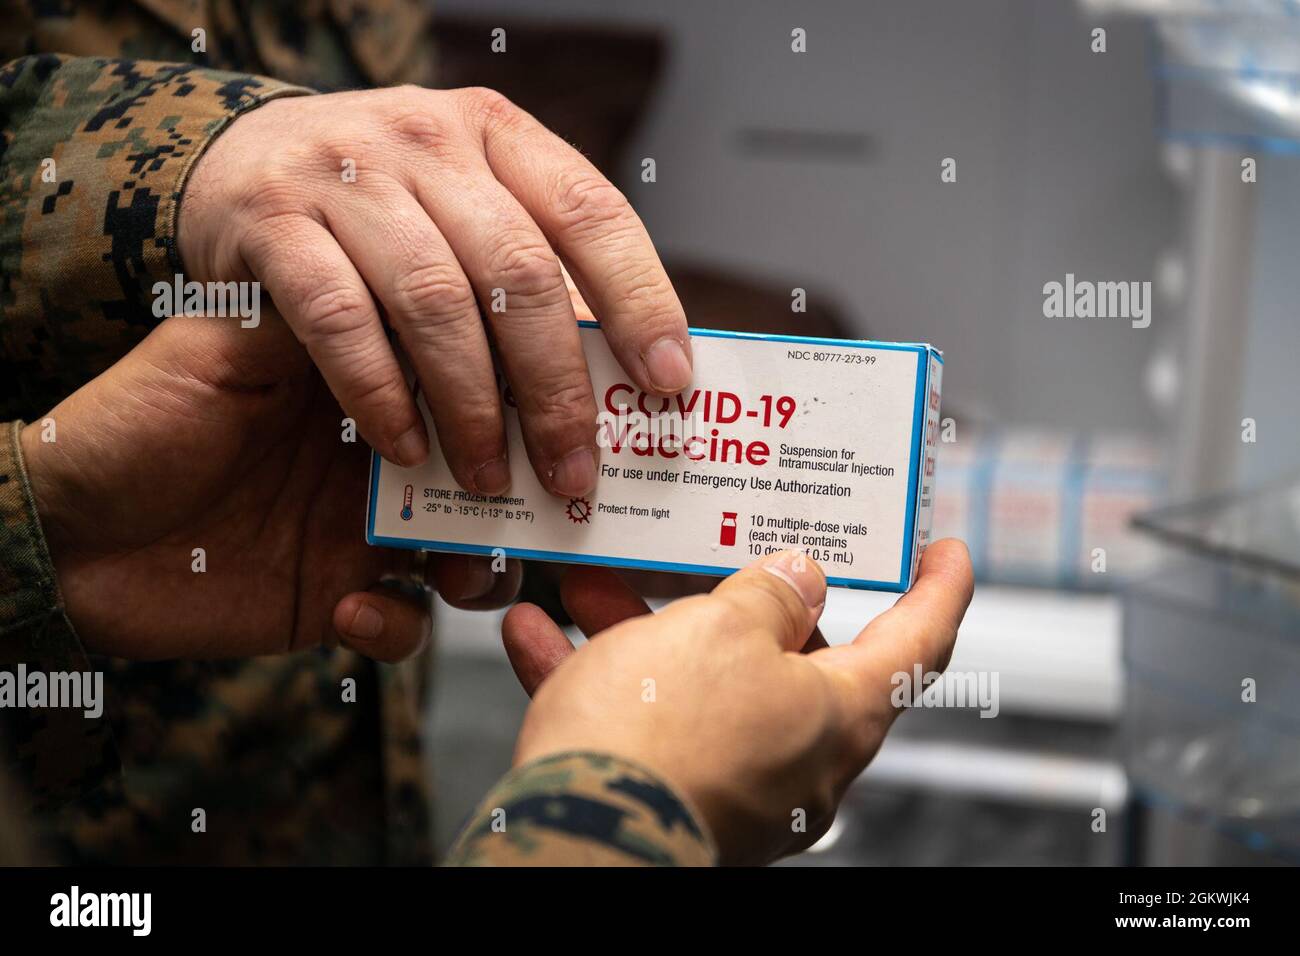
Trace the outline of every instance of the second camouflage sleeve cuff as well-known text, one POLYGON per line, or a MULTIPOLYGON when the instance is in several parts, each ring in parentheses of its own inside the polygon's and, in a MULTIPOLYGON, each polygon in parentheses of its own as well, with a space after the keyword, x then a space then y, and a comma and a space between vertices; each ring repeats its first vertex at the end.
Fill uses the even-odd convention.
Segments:
POLYGON ((716 862, 716 849, 698 816, 672 788, 645 768, 613 755, 573 751, 541 759, 512 770, 484 798, 445 859, 447 865, 517 866, 619 866, 623 865, 706 866, 716 862))
POLYGON ((104 713, 90 718, 82 709, 48 706, 49 701, 39 701, 40 706, 25 706, 29 683, 24 677, 28 672, 47 682, 55 675, 90 673, 86 655, 63 609, 55 574, 24 465, 20 443, 21 421, 6 423, 0 433, 0 763, 27 791, 26 796, 37 805, 53 804, 94 789, 121 766, 104 713))

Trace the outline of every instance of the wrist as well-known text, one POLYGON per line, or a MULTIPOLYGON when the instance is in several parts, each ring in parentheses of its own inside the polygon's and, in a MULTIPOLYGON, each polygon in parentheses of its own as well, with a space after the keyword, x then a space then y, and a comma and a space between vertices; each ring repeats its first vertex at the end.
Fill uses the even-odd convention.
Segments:
POLYGON ((66 500, 60 489, 52 453, 55 442, 44 440, 45 425, 37 422, 27 424, 19 431, 17 444, 25 471, 36 518, 43 533, 50 560, 57 571, 59 555, 65 552, 69 539, 67 533, 68 524, 61 502, 66 500))
POLYGON ((240 186, 246 176, 257 169, 255 160, 251 166, 248 157, 252 148, 254 154, 288 122, 282 112, 296 96, 285 96, 266 100, 232 117, 212 138, 188 172, 181 188, 176 221, 176 250, 186 278, 200 282, 250 279, 239 248, 225 237, 235 231, 230 229, 244 212, 241 196, 249 193, 240 186))
POLYGON ((188 172, 181 189, 176 215, 175 249, 182 271, 187 278, 204 283, 215 278, 211 263, 211 248, 213 244, 206 227, 213 218, 211 211, 225 204, 221 195, 224 175, 222 153, 217 144, 229 138, 232 123, 215 137, 188 172))

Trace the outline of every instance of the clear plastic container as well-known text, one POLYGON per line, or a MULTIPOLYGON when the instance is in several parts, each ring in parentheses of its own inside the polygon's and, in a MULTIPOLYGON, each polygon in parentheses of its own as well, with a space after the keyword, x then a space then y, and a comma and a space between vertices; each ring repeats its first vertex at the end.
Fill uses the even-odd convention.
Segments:
POLYGON ((1124 603, 1125 712, 1123 733, 1126 766, 1133 790, 1150 802, 1191 813, 1252 846, 1291 857, 1300 856, 1300 559, 1300 488, 1292 487, 1173 509, 1140 518, 1138 525, 1177 547, 1177 556, 1162 571, 1128 588, 1124 603))

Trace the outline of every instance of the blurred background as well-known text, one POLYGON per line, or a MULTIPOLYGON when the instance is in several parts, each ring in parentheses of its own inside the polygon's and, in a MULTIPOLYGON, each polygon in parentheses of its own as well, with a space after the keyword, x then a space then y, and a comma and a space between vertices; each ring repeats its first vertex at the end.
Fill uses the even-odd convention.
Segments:
MULTIPOLYGON (((831 833, 791 864, 1287 864, 1300 860, 1300 409, 1300 279, 1294 264, 1300 221, 1300 5, 1288 0, 871 0, 628 3, 619 0, 439 0, 436 11, 443 84, 497 87, 584 151, 620 185, 647 224, 695 326, 932 343, 947 353, 935 533, 967 539, 981 580, 949 670, 997 679, 997 717, 954 707, 907 714, 849 795, 831 833), (1138 329, 1125 318, 1045 318, 1044 285, 1070 275, 1092 282, 1151 282, 1150 326, 1138 329), (506 29, 508 56, 490 52, 492 29, 506 29), (791 313, 792 289, 807 290, 808 312, 791 313), (792 51, 793 30, 805 30, 807 52, 792 51)), ((506 766, 526 703, 499 643, 499 615, 462 615, 440 606, 433 734, 439 849, 506 766)), ((821 626, 831 642, 848 641, 891 597, 834 590, 821 626)), ((531 567, 526 597, 554 608, 553 568, 531 567)))

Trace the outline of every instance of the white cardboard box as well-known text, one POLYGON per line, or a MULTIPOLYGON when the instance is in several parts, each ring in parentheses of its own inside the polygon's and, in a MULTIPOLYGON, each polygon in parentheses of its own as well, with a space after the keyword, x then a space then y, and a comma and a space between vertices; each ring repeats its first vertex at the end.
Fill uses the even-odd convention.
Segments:
MULTIPOLYGON (((584 499, 558 499, 543 490, 527 461, 517 417, 506 402, 512 486, 504 496, 486 497, 459 488, 436 447, 424 466, 408 470, 373 456, 366 540, 376 545, 660 570, 726 575, 769 551, 800 547, 821 564, 833 586, 905 592, 929 536, 943 359, 931 346, 691 330, 695 375, 691 389, 669 399, 645 396, 616 363, 596 323, 581 322, 582 339, 601 416, 596 429, 602 464, 596 492, 584 499)), ((418 402, 432 435, 436 434, 422 398, 418 402)))

